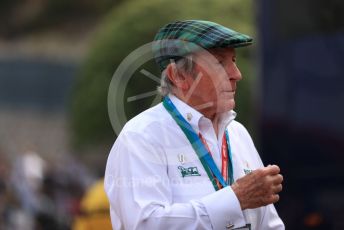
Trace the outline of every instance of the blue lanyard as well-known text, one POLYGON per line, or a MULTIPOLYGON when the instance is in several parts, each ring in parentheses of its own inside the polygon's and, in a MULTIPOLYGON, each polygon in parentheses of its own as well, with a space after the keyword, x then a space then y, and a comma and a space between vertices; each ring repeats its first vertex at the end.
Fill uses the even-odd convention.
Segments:
POLYGON ((184 133, 198 156, 204 168, 213 184, 215 190, 221 189, 217 185, 212 175, 214 175, 223 187, 225 187, 234 182, 233 173, 231 150, 230 145, 229 138, 227 130, 225 131, 228 151, 228 174, 229 182, 226 182, 218 168, 215 163, 211 155, 197 134, 191 126, 184 118, 177 109, 169 97, 165 96, 163 102, 165 108, 170 114, 184 133))

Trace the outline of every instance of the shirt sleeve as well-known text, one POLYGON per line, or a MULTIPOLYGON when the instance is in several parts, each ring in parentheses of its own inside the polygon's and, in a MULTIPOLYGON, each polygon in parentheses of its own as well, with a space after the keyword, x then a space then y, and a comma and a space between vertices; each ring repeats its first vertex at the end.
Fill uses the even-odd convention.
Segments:
POLYGON ((262 220, 262 224, 260 229, 265 230, 284 230, 285 228, 284 224, 278 215, 276 210, 273 204, 271 204, 266 206, 265 205, 262 220))
POLYGON ((120 134, 111 150, 107 163, 104 182, 105 190, 109 199, 111 208, 111 218, 114 229, 225 229, 227 224, 233 224, 237 227, 245 225, 244 217, 238 200, 231 188, 227 187, 204 197, 198 200, 192 200, 186 203, 174 203, 167 170, 168 168, 163 148, 154 143, 150 143, 145 135, 132 132, 125 132, 120 134))
MULTIPOLYGON (((261 230, 284 230, 285 228, 283 221, 282 221, 277 212, 273 204, 271 204, 260 208, 262 212, 261 224, 260 225, 258 229, 261 230)), ((245 139, 252 153, 254 153, 258 167, 260 168, 264 167, 264 165, 256 148, 251 137, 245 127, 239 123, 236 124, 238 124, 242 134, 241 138, 245 139)))

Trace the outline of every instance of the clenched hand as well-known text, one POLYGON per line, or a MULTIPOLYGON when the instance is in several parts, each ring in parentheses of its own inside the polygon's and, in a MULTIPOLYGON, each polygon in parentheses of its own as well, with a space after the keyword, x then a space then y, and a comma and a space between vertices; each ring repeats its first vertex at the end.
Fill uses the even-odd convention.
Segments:
POLYGON ((277 202, 280 199, 278 194, 282 189, 282 184, 283 178, 277 165, 272 165, 259 169, 255 170, 249 174, 239 179, 231 186, 239 201, 241 206, 242 210, 256 208, 277 202))

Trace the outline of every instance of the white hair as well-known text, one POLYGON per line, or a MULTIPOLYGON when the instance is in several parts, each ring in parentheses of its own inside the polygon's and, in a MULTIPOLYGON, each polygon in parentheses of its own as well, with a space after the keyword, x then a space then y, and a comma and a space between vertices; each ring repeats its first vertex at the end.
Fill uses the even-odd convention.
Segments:
MULTIPOLYGON (((180 59, 176 62, 176 66, 177 70, 187 74, 193 75, 194 62, 193 61, 192 55, 188 55, 187 57, 184 57, 180 59)), ((167 75, 166 67, 162 72, 161 76, 160 85, 158 88, 159 93, 163 96, 167 96, 170 93, 172 93, 172 90, 174 86, 167 75)))

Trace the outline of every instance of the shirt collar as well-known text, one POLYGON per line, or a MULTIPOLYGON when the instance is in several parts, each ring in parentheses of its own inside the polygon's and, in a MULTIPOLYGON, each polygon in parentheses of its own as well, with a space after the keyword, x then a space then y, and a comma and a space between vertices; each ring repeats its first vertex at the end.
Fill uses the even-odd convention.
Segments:
MULTIPOLYGON (((201 119, 206 119, 210 122, 211 121, 207 118, 201 113, 181 100, 177 97, 169 93, 169 97, 175 106, 186 121, 188 121, 195 131, 198 132, 200 131, 200 127, 199 127, 201 119)), ((235 119, 236 115, 236 112, 232 110, 217 115, 220 116, 219 123, 219 130, 221 133, 224 132, 225 127, 227 127, 231 121, 235 119)))

